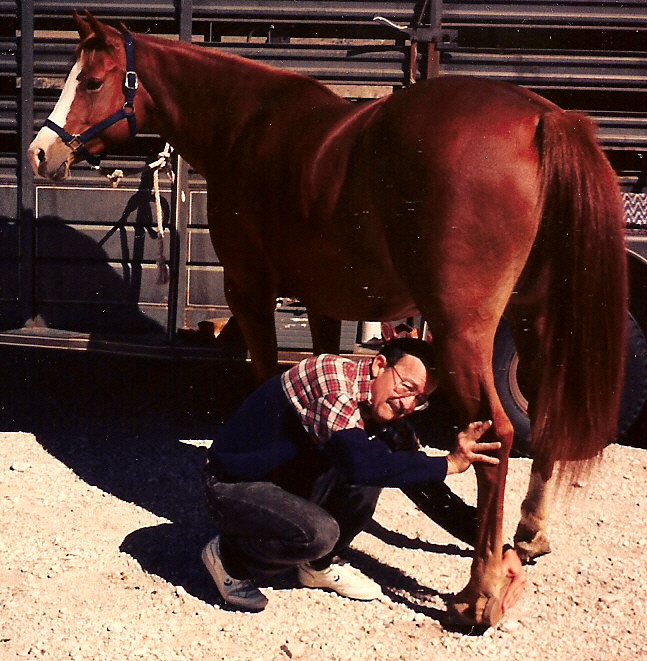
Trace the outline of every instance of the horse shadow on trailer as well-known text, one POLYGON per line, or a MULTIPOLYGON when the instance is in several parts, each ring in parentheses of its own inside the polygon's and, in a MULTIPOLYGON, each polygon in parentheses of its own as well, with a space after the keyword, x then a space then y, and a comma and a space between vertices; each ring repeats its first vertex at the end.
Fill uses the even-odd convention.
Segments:
MULTIPOLYGON (((147 334, 164 336, 166 319, 149 315, 156 312, 155 303, 164 303, 166 288, 157 281, 157 235, 151 210, 151 189, 143 177, 137 191, 119 191, 119 199, 101 197, 102 191, 54 190, 50 188, 38 191, 44 213, 37 218, 33 272, 35 281, 34 304, 37 322, 48 328, 91 334, 89 340, 107 333, 129 335, 147 334)), ((163 215, 168 221, 169 207, 167 200, 161 199, 163 215)))

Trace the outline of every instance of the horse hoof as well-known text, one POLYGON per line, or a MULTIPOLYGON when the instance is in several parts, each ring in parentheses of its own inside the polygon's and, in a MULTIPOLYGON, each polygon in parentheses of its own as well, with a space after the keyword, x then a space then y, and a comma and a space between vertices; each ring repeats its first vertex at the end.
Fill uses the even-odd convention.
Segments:
POLYGON ((550 541, 543 531, 531 531, 520 526, 517 531, 514 538, 515 550, 523 564, 527 564, 531 563, 538 558, 551 552, 550 541))
POLYGON ((489 628, 495 626, 501 619, 503 614, 501 598, 496 596, 479 596, 475 603, 465 603, 458 599, 449 605, 447 617, 445 624, 446 628, 474 635, 479 635, 489 628))
POLYGON ((512 581, 511 577, 505 576, 502 581, 498 595, 488 594, 480 594, 474 599, 473 595, 469 595, 465 590, 458 594, 448 608, 447 620, 445 624, 446 628, 472 635, 482 635, 488 628, 496 626, 503 616, 503 610, 502 606, 503 600, 512 581))
POLYGON ((482 635, 487 629, 496 625, 502 617, 502 609, 501 600, 497 597, 480 597, 475 604, 455 603, 450 604, 444 625, 446 629, 463 633, 470 635, 482 635))

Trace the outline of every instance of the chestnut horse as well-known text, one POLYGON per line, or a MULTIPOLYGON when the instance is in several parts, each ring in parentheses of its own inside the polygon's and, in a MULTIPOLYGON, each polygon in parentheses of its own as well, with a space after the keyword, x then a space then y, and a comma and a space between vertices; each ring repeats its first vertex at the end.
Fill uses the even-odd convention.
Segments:
POLYGON ((513 430, 495 391, 492 368, 493 338, 502 314, 510 321, 530 392, 530 413, 535 456, 530 488, 516 536, 517 549, 527 558, 546 552, 544 485, 557 461, 591 459, 615 436, 624 362, 627 303, 623 222, 616 176, 595 140, 593 124, 583 115, 564 111, 532 92, 514 85, 468 77, 442 77, 410 86, 386 97, 354 105, 313 79, 202 46, 111 28, 88 14, 86 20, 74 14, 81 38, 76 60, 55 110, 28 150, 36 172, 55 181, 65 178, 72 163, 123 143, 135 129, 158 132, 207 180, 209 230, 224 271, 226 299, 244 335, 258 380, 276 372, 277 354, 273 314, 277 295, 300 299, 309 309, 315 350, 335 351, 340 320, 393 320, 420 313, 427 321, 438 350, 442 383, 466 421, 492 418, 494 435, 502 444, 499 466, 478 465, 478 528, 470 579, 454 600, 453 611, 463 621, 491 625, 500 618, 505 579, 501 569, 503 494, 513 430))

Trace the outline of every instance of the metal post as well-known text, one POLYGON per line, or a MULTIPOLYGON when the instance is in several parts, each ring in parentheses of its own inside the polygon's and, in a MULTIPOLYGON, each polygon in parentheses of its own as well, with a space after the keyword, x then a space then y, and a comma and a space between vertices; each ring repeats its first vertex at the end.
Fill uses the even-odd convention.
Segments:
POLYGON ((410 38, 408 72, 408 84, 415 84, 419 71, 418 58, 421 54, 423 66, 419 68, 421 78, 428 79, 440 75, 440 68, 438 40, 443 40, 443 33, 441 29, 442 15, 442 0, 425 0, 416 18, 415 16, 410 28, 403 30, 408 33, 410 38))
MULTIPOLYGON (((426 49, 426 58, 424 75, 427 79, 440 76, 440 53, 437 46, 437 41, 427 42, 426 49)), ((442 0, 431 0, 429 7, 429 26, 433 29, 439 30, 442 22, 442 0)))
POLYGON ((21 32, 19 42, 19 62, 20 88, 18 117, 20 141, 17 157, 18 201, 17 217, 19 222, 20 244, 20 292, 23 324, 27 325, 32 324, 36 314, 34 289, 35 285, 35 232, 34 228, 35 206, 34 177, 27 156, 27 150, 34 136, 34 0, 23 0, 18 6, 21 32))
MULTIPOLYGON (((167 317, 167 340, 170 345, 174 345, 177 335, 177 329, 178 323, 183 321, 186 304, 187 280, 187 228, 188 224, 190 195, 188 181, 188 165, 182 157, 178 156, 175 170, 176 176, 172 191, 171 210, 172 226, 171 233, 169 293, 167 317)), ((185 41, 191 41, 192 33, 193 0, 177 0, 177 18, 179 39, 185 41)))

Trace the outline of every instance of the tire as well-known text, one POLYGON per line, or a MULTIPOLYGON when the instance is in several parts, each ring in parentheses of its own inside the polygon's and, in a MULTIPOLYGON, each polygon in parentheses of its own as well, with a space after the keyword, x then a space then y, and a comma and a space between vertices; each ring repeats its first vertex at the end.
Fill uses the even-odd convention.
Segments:
POLYGON ((493 367, 495 386, 505 412, 513 426, 514 432, 513 452, 517 455, 531 456, 530 447, 530 421, 528 415, 528 402, 522 391, 518 378, 518 356, 509 326, 506 320, 502 319, 497 329, 494 342, 493 367))
MULTIPOLYGON (((502 320, 497 330, 494 345, 493 365, 495 384, 504 409, 514 427, 515 437, 514 446, 518 453, 530 457, 530 421, 527 414, 528 404, 518 378, 518 356, 507 321, 502 320)), ((647 399, 647 341, 641 327, 630 313, 628 328, 627 356, 625 380, 618 421, 618 438, 626 434, 640 413, 647 399)))

